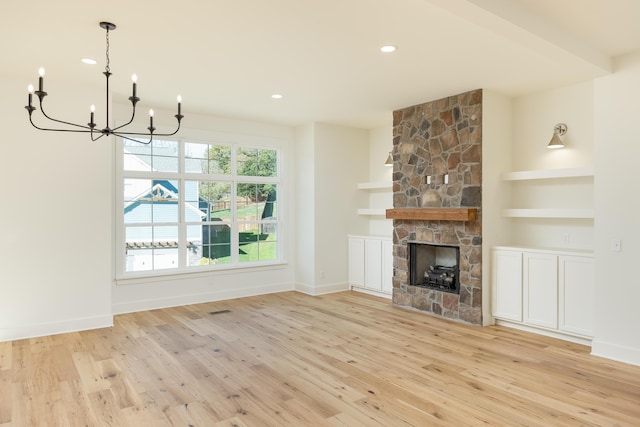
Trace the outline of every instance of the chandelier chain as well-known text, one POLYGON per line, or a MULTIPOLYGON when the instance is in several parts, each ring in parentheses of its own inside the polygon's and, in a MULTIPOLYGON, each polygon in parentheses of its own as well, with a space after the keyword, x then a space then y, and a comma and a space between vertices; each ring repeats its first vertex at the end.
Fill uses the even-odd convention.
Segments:
POLYGON ((108 74, 110 71, 110 66, 109 47, 109 31, 107 28, 106 33, 106 63, 105 70, 108 74))

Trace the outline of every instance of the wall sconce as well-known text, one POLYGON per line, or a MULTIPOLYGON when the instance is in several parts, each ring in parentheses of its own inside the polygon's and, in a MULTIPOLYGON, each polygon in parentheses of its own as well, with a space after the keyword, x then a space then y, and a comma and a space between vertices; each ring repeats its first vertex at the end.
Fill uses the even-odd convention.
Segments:
POLYGON ((444 176, 444 184, 448 184, 449 182, 449 176, 450 175, 446 174, 444 176))
POLYGON ((387 160, 385 162, 385 166, 389 166, 389 167, 393 166, 393 158, 391 153, 390 151, 387 160))
POLYGON ((554 128, 554 132, 551 140, 547 146, 547 148, 552 149, 564 148, 564 144, 560 136, 566 135, 567 129, 567 125, 563 123, 558 123, 554 128))

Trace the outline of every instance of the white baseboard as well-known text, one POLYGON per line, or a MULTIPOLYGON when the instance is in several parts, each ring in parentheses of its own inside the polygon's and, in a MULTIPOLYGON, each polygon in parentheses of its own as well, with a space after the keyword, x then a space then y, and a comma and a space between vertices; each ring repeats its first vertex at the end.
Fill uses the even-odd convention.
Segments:
POLYGON ((368 289, 355 286, 351 286, 351 290, 363 293, 380 297, 388 299, 392 299, 392 294, 368 289))
POLYGON ((631 348, 614 344, 602 342, 595 339, 592 343, 592 349, 591 354, 595 356, 606 358, 629 364, 640 366, 640 350, 636 348, 631 348))
POLYGON ((173 296, 165 298, 147 299, 122 303, 113 305, 112 309, 114 314, 121 314, 172 307, 218 301, 260 295, 290 291, 295 290, 291 284, 279 284, 259 287, 236 289, 226 289, 203 293, 185 295, 173 296))
POLYGON ((587 346, 592 346, 592 338, 577 336, 559 331, 551 330, 539 327, 531 326, 509 321, 500 319, 496 319, 494 324, 509 327, 520 330, 533 333, 563 340, 587 346))
POLYGON ((0 328, 0 342, 24 339, 53 335, 64 333, 109 327, 113 326, 113 315, 103 315, 76 319, 72 319, 56 322, 48 322, 36 324, 23 325, 13 328, 0 328))
POLYGON ((309 295, 314 296, 332 293, 345 291, 349 290, 349 285, 345 283, 331 284, 317 286, 313 286, 301 283, 296 283, 295 290, 309 295))

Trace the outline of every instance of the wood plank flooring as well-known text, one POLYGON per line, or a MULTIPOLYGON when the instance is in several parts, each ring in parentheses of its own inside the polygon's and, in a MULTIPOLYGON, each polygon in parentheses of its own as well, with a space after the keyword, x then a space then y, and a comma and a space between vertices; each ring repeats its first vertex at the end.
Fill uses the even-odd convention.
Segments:
POLYGON ((390 301, 350 291, 317 297, 290 292, 116 316, 113 328, 0 343, 0 427, 13 426, 433 426, 640 426, 640 368, 590 356, 588 347, 502 327, 479 328, 456 323, 391 306, 390 301))

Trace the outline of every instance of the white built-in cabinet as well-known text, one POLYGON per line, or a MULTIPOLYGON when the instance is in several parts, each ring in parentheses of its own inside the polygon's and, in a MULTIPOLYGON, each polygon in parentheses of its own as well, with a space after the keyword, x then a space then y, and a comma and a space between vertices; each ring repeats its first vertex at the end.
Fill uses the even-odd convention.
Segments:
POLYGON ((557 329, 558 325, 558 279, 557 273, 558 255, 535 252, 523 252, 523 275, 522 282, 523 292, 524 322, 527 324, 552 329, 557 329))
POLYGON ((382 292, 386 294, 391 294, 393 290, 393 284, 392 282, 394 273, 393 266, 393 244, 392 239, 382 239, 382 269, 383 273, 382 292))
POLYGON ((390 238, 363 236, 356 236, 348 235, 349 266, 348 275, 349 285, 355 290, 360 290, 380 295, 389 296, 392 292, 393 263, 392 260, 392 242, 390 238))
POLYGON ((350 237, 348 239, 348 280, 350 285, 360 287, 364 287, 365 279, 365 238, 361 237, 350 237))
POLYGON ((497 318, 519 322, 522 321, 522 251, 498 250, 492 251, 492 280, 493 288, 492 292, 493 298, 493 315, 497 318))
POLYGON ((497 247, 492 250, 492 313, 497 323, 518 327, 580 342, 588 343, 593 336, 594 291, 595 281, 594 260, 592 252, 551 250, 515 247, 497 247))
POLYGON ((589 337, 593 336, 595 301, 594 297, 595 285, 594 257, 564 255, 559 257, 558 276, 559 328, 566 332, 589 337), (590 306, 591 310, 586 310, 582 308, 590 306))

